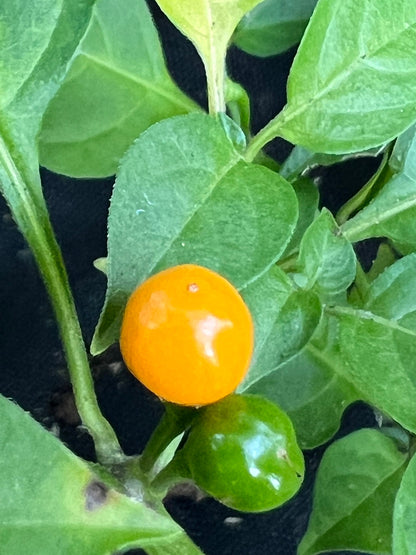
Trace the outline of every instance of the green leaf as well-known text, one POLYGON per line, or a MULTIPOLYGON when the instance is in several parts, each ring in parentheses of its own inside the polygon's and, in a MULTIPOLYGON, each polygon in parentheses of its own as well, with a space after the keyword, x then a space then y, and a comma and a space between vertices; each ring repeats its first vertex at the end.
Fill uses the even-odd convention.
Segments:
POLYGON ((340 226, 352 217, 356 213, 370 203, 371 201, 391 178, 392 174, 389 164, 389 159, 391 152, 390 146, 385 149, 379 166, 363 186, 351 197, 345 202, 338 211, 335 217, 337 222, 340 226))
POLYGON ((369 288, 366 295, 364 308, 384 318, 396 321, 402 326, 410 329, 416 332, 416 254, 411 254, 397 261, 389 267, 375 279, 369 288))
POLYGON ((296 356, 285 362, 275 371, 252 385, 248 391, 263 395, 282 407, 289 415, 294 425, 298 442, 303 449, 312 449, 328 441, 338 431, 343 412, 348 405, 360 398, 352 385, 343 376, 345 372, 342 369, 344 363, 341 357, 337 343, 333 341, 333 331, 328 325, 328 319, 324 317, 312 338, 296 356))
POLYGON ((323 209, 321 213, 309 227, 302 238, 298 263, 299 269, 303 275, 297 277, 305 288, 315 288, 322 296, 333 297, 345 291, 354 280, 356 271, 356 259, 354 251, 349 241, 341 235, 338 227, 332 215, 327 209, 323 209))
POLYGON ((203 61, 208 79, 208 92, 210 108, 210 112, 225 112, 224 87, 225 61, 227 46, 238 23, 244 15, 263 0, 228 0, 224 1, 212 0, 183 0, 179 3, 174 0, 156 0, 159 6, 176 26, 193 42, 203 61))
MULTIPOLYGON (((0 81, 2 85, 2 93, 0 99, 0 133, 12 157, 29 182, 36 182, 36 187, 40 189, 36 143, 36 138, 45 109, 58 88, 65 74, 68 64, 89 20, 93 0, 81 0, 76 3, 65 0, 35 0, 28 5, 25 0, 15 0, 11 2, 3 2, 0 6, 1 31, 0 36, 0 81)), ((4 189, 9 178, 2 173, 0 177, 4 189)), ((6 154, 2 153, 1 157, 3 165, 6 154)))
POLYGON ((368 0, 357 9, 357 0, 320 0, 313 14, 298 51, 289 76, 287 91, 288 102, 286 107, 268 127, 269 139, 277 135, 314 151, 334 154, 361 151, 385 143, 396 137, 416 119, 416 67, 414 63, 414 53, 416 45, 416 3, 412 0, 399 0, 393 3, 389 0, 368 0))
POLYGON ((86 463, 73 454, 51 434, 47 432, 27 414, 10 401, 0 395, 0 489, 2 501, 0 505, 0 541, 2 551, 8 555, 19 555, 28 548, 32 554, 46 554, 59 553, 83 555, 109 555, 116 550, 137 547, 155 546, 155 553, 169 553, 162 548, 176 548, 178 552, 191 555, 201 553, 163 509, 158 512, 149 508, 144 504, 129 498, 114 489, 95 475, 86 463))
POLYGON ((284 0, 265 0, 243 17, 234 34, 233 39, 234 44, 249 54, 264 57, 278 54, 285 51, 299 42, 318 0, 299 0, 295 3, 284 0))
POLYGON ((301 242, 302 237, 307 229, 312 223, 318 213, 319 197, 319 191, 315 184, 309 178, 300 178, 295 181, 292 184, 298 200, 299 216, 295 230, 283 256, 288 256, 292 253, 297 250, 301 242))
POLYGON ((359 241, 370 237, 385 236, 396 242, 401 244, 404 250, 413 250, 416 246, 416 227, 415 223, 416 209, 416 141, 415 128, 414 126, 398 137, 389 162, 390 171, 396 172, 392 178, 381 190, 371 204, 362 210, 353 218, 344 224, 342 228, 345 235, 353 241, 359 241))
POLYGON ((222 274, 238 288, 242 288, 265 272, 282 254, 293 232, 297 219, 297 200, 292 188, 284 179, 267 168, 245 163, 228 138, 220 122, 204 114, 190 114, 161 122, 153 126, 138 139, 123 159, 117 179, 111 204, 109 220, 108 267, 108 286, 106 302, 93 342, 92 352, 99 352, 118 339, 120 321, 126 300, 136 286, 152 273, 182 263, 196 263, 210 268, 222 274))
POLYGON ((398 451, 395 442, 378 431, 370 429, 361 429, 337 441, 328 448, 320 464, 315 485, 314 502, 308 528, 298 550, 298 555, 310 555, 327 551, 346 550, 354 550, 383 555, 391 554, 392 532, 392 514, 394 501, 406 463, 406 455, 398 451))
POLYGON ((390 245, 386 243, 381 243, 377 251, 376 257, 374 260, 370 269, 367 273, 367 280, 370 282, 374 281, 385 269, 393 264, 397 259, 397 255, 390 245))
POLYGON ((233 81, 227 76, 225 86, 225 99, 227 108, 234 122, 238 124, 246 136, 250 136, 250 122, 251 118, 250 103, 250 99, 247 92, 242 85, 234 81, 233 81))
POLYGON ((198 106, 182 93, 172 80, 166 68, 161 46, 145 0, 97 0, 89 27, 78 49, 70 70, 58 93, 49 106, 44 118, 40 141, 40 163, 55 172, 78 177, 101 177, 114 174, 121 157, 136 137, 149 126, 163 118, 198 110, 198 106))
POLYGON ((280 172, 283 177, 291 182, 299 176, 318 166, 330 166, 350 159, 366 157, 375 157, 381 154, 383 149, 379 147, 361 152, 345 154, 328 154, 316 153, 301 146, 295 146, 287 158, 282 165, 280 172))
POLYGON ((416 130, 416 126, 413 125, 398 137, 396 141, 389 161, 389 165, 393 173, 404 173, 416 180, 416 138, 415 134, 416 130))
POLYGON ((350 380, 361 394, 362 398, 390 416, 408 430, 416 432, 416 414, 414 408, 414 401, 416 394, 416 375, 414 362, 416 355, 416 333, 399 325, 395 321, 386 319, 365 311, 338 307, 326 310, 338 321, 339 342, 341 354, 345 362, 344 370, 346 378, 350 380))
POLYGON ((307 343, 318 325, 321 315, 321 306, 318 297, 311 292, 293 289, 286 275, 274 266, 270 271, 251 284, 242 291, 243 296, 251 312, 255 325, 255 347, 252 363, 245 378, 239 387, 239 391, 244 391, 248 389, 265 376, 275 371, 286 360, 296 355, 307 343))
POLYGON ((416 528, 414 524, 414 517, 416 510, 416 457, 413 456, 404 474, 395 502, 393 516, 393 555, 413 555, 416 543, 416 528))

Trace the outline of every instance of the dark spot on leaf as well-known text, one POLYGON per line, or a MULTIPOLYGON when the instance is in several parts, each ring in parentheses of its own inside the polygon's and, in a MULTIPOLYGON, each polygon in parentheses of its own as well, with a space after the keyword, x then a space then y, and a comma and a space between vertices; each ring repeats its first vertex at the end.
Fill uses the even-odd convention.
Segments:
POLYGON ((86 502, 85 505, 86 510, 93 511, 98 509, 102 507, 105 503, 107 499, 108 489, 106 485, 100 482, 96 481, 91 481, 88 485, 85 491, 86 502))

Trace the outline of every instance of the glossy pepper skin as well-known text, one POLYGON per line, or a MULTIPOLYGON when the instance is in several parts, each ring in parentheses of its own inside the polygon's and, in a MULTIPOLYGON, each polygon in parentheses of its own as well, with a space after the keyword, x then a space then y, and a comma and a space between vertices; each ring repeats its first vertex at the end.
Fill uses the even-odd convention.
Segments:
POLYGON ((283 411, 273 403, 257 395, 237 395, 231 395, 216 403, 201 409, 193 423, 187 440, 181 452, 182 463, 187 470, 188 476, 193 479, 198 486, 227 506, 241 511, 254 512, 266 511, 280 506, 297 492, 303 480, 304 472, 304 461, 302 453, 296 442, 295 434, 291 421, 283 411))
POLYGON ((233 392, 242 380, 250 364, 254 342, 254 328, 250 312, 239 293, 230 282, 217 273, 207 268, 192 264, 185 264, 169 268, 150 277, 133 292, 127 303, 121 329, 120 346, 124 361, 131 372, 149 389, 164 400, 181 405, 200 406, 215 402, 233 392))

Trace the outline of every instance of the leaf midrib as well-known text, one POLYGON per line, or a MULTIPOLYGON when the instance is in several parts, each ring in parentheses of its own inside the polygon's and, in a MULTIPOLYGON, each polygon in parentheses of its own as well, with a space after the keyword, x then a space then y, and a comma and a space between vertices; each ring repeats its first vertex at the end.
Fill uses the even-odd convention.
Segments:
POLYGON ((337 316, 340 315, 345 315, 354 316, 358 320, 370 320, 389 329, 397 331, 409 335, 416 340, 416 331, 404 327, 395 321, 379 316, 369 311, 359 309, 355 309, 351 307, 346 307, 336 306, 334 307, 326 307, 325 310, 328 314, 337 316))
MULTIPOLYGON (((111 72, 135 83, 140 86, 149 90, 168 101, 181 107, 187 111, 191 110, 195 110, 199 107, 190 100, 187 103, 183 97, 182 99, 183 92, 181 91, 181 98, 179 99, 177 95, 173 94, 164 87, 158 85, 148 80, 141 78, 137 75, 111 65, 106 61, 86 52, 83 52, 79 55, 89 60, 99 66, 111 72)), ((163 70, 160 74, 163 80, 171 86, 177 87, 172 81, 167 71, 163 70)))
POLYGON ((234 156, 227 165, 224 166, 219 174, 215 176, 215 178, 206 192, 202 197, 197 205, 188 214, 182 225, 179 233, 174 235, 166 246, 156 263, 150 269, 150 273, 152 273, 178 238, 183 232, 189 223, 194 217, 197 212, 201 209, 211 196, 218 185, 226 176, 241 160, 241 158, 235 150, 234 156))
MULTIPOLYGON (((416 207, 416 191, 412 198, 399 202, 391 207, 385 208, 375 218, 374 214, 370 214, 371 218, 360 222, 363 218, 357 215, 358 223, 353 219, 348 221, 341 228, 343 235, 352 242, 365 238, 368 229, 375 225, 378 227, 395 216, 412 208, 416 207)), ((374 203, 369 205, 369 208, 373 207, 374 203)))
MULTIPOLYGON (((229 163, 224 166, 219 174, 215 174, 212 172, 207 172, 213 174, 215 176, 207 190, 193 210, 190 211, 187 216, 181 224, 179 232, 175 233, 172 237, 169 242, 165 244, 163 250, 160 251, 159 256, 148 269, 147 274, 150 275, 155 269, 178 238, 195 215, 207 201, 211 196, 214 190, 231 169, 235 167, 242 159, 240 155, 234 150, 234 156, 230 159, 229 163)), ((109 283, 112 283, 110 276, 112 272, 111 269, 111 257, 110 255, 108 269, 109 283)))

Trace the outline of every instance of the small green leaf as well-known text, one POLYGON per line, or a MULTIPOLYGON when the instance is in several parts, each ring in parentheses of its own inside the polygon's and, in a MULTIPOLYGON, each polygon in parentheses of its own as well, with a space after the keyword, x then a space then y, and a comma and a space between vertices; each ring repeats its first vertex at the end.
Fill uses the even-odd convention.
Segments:
POLYGON ((354 401, 358 400, 359 396, 352 385, 343 377, 345 373, 342 368, 344 364, 337 343, 333 341, 334 332, 329 326, 328 318, 323 318, 313 337, 297 355, 279 366, 278 370, 266 376, 255 383, 248 389, 252 393, 258 393, 268 398, 283 408, 289 415, 294 425, 298 441, 303 449, 312 449, 326 442, 336 433, 339 428, 342 415, 346 407, 354 401))
POLYGON ((391 152, 391 147, 384 149, 384 153, 379 166, 363 186, 351 197, 344 204, 338 211, 335 217, 338 224, 341 225, 351 218, 356 213, 370 203, 371 201, 391 178, 392 174, 389 164, 389 159, 391 152))
POLYGON ((0 507, 0 542, 2 552, 8 555, 21 555, 22 551, 37 554, 65 553, 65 555, 108 555, 117 550, 136 547, 154 547, 156 553, 169 553, 162 548, 176 548, 178 553, 193 555, 201 552, 160 506, 158 512, 118 492, 91 471, 88 465, 72 453, 51 434, 47 432, 26 413, 0 395, 0 464, 1 468, 0 481, 1 502, 0 507))
POLYGON ((328 154, 316 153, 298 145, 294 147, 289 155, 282 165, 280 173, 286 179, 291 182, 299 176, 318 166, 330 166, 350 159, 366 157, 375 157, 381 154, 382 150, 380 147, 360 152, 345 154, 328 154))
POLYGON ((210 268, 225 276, 238 288, 242 288, 265 272, 282 254, 293 232, 298 216, 296 195, 290 185, 277 174, 264 167, 245 163, 225 133, 220 121, 203 114, 190 114, 163 121, 153 126, 140 137, 128 151, 121 164, 111 203, 109 222, 108 267, 108 288, 106 302, 93 342, 92 351, 96 353, 103 350, 118 339, 121 316, 127 299, 136 286, 151 274, 168 267, 183 263, 196 263, 210 268))
POLYGON ((406 463, 406 455, 398 451, 395 442, 378 431, 370 429, 361 429, 337 441, 328 448, 321 462, 316 479, 313 507, 307 531, 298 549, 298 555, 311 555, 322 552, 342 550, 356 550, 374 554, 387 555, 391 554, 392 534, 392 514, 394 501, 406 463))
POLYGON ((255 324, 256 337, 252 364, 245 378, 239 387, 239 391, 245 391, 258 381, 276 370, 286 360, 296 355, 308 342, 318 325, 321 315, 321 305, 319 299, 313 292, 289 289, 286 275, 277 268, 272 268, 268 273, 252 283, 242 291, 244 298, 252 313, 255 324))
POLYGON ((364 150, 390 141, 416 120, 416 67, 414 63, 414 53, 416 45, 416 3, 412 0, 368 0, 358 8, 356 0, 320 0, 312 16, 299 48, 289 76, 287 91, 288 101, 286 108, 268 127, 270 139, 274 132, 295 144, 299 144, 314 151, 337 154, 364 150))
POLYGON ((416 528, 414 524, 414 516, 416 512, 416 457, 413 456, 405 472, 395 501, 393 517, 393 555, 413 555, 416 543, 416 528))
POLYGON ((389 165, 393 173, 397 174, 400 173, 404 173, 416 180, 416 138, 415 134, 416 130, 416 126, 413 125, 398 137, 394 144, 394 147, 389 161, 389 165))
POLYGON ((211 112, 225 112, 224 85, 225 61, 227 46, 238 23, 244 15, 263 0, 183 0, 179 3, 174 0, 156 0, 159 6, 176 26, 192 41, 199 53, 204 63, 208 81, 208 93, 211 112))
MULTIPOLYGON (((81 0, 76 3, 66 0, 35 0, 29 4, 24 0, 15 0, 11 2, 1 2, 0 7, 0 81, 2 85, 2 93, 0 97, 0 126, 1 136, 16 166, 27 181, 33 184, 31 193, 42 204, 41 196, 36 145, 36 139, 44 112, 49 102, 56 92, 66 72, 68 63, 89 21, 93 0, 81 0)), ((8 189, 9 177, 1 172, 0 177, 3 189, 8 189)), ((16 191, 8 191, 7 197, 14 210, 16 191)), ((0 153, 0 163, 6 165, 5 161, 6 153, 0 153)))
POLYGON ((309 226, 311 225, 318 213, 319 197, 319 192, 313 181, 307 178, 300 178, 295 181, 292 184, 298 200, 299 216, 295 230, 289 243, 283 255, 284 258, 297 250, 301 242, 302 237, 309 226))
POLYGON ((377 316, 369 312, 347 308, 337 307, 326 311, 338 321, 338 328, 340 351, 345 363, 344 369, 346 379, 352 382, 360 393, 362 398, 390 416, 409 431, 416 432, 416 416, 414 402, 416 395, 416 375, 414 362, 416 355, 416 333, 398 324, 394 321, 377 316))
POLYGON ((370 269, 367 273, 367 278, 369 282, 374 281, 383 271, 394 263, 397 259, 397 255, 389 244, 385 243, 381 243, 377 251, 376 257, 374 260, 370 269))
POLYGON ((396 321, 402 326, 410 329, 416 332, 416 254, 411 254, 397 261, 377 277, 369 288, 366 295, 364 308, 384 318, 396 321))
POLYGON ((172 80, 166 68, 161 46, 145 0, 97 0, 89 27, 80 45, 70 70, 56 97, 52 101, 45 115, 40 140, 40 156, 41 164, 56 172, 78 177, 100 177, 114 174, 121 157, 136 137, 153 123, 168 117, 198 110, 198 106, 182 93, 172 80))
POLYGON ((318 0, 298 0, 294 3, 285 1, 265 0, 243 17, 234 34, 233 41, 235 45, 250 54, 263 57, 275 55, 285 51, 299 42, 318 0))
POLYGON ((401 244, 412 250, 416 247, 416 137, 413 127, 411 135, 405 133, 400 140, 400 144, 393 153, 391 168, 398 171, 383 187, 373 201, 353 218, 342 226, 343 233, 350 241, 359 241, 372 237, 388 237, 393 241, 401 244))
POLYGON ((250 124, 251 120, 250 99, 247 92, 242 85, 234 81, 227 77, 225 85, 225 99, 228 110, 232 118, 240 127, 246 136, 250 136, 250 124))
POLYGON ((305 280, 304 287, 309 288, 315 288, 319 293, 328 297, 333 297, 345 291, 354 280, 356 271, 356 259, 354 251, 349 241, 342 236, 332 214, 324 208, 320 215, 309 227, 305 233, 301 242, 298 266, 303 275, 299 278, 305 280))

